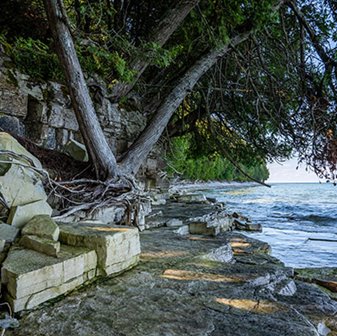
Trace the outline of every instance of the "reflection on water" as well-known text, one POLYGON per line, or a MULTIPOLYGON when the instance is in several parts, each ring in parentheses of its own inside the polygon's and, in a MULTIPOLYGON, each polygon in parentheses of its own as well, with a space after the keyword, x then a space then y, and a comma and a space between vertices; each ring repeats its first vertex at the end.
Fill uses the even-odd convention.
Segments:
POLYGON ((262 233, 247 233, 253 237, 268 242, 272 247, 272 254, 283 261, 286 265, 294 267, 337 267, 337 188, 330 184, 309 184, 274 184, 271 189, 262 186, 237 189, 233 190, 229 189, 207 191, 207 196, 214 197, 219 201, 225 202, 229 210, 239 212, 248 217, 254 222, 262 224, 264 229, 262 233), (308 240, 313 238, 318 240, 308 240))

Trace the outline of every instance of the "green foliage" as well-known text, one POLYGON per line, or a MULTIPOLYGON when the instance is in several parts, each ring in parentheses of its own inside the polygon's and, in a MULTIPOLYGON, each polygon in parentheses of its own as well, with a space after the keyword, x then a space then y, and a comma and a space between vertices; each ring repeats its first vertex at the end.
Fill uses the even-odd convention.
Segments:
MULTIPOLYGON (((198 180, 210 180, 245 181, 249 180, 246 176, 242 175, 233 164, 232 164, 225 158, 216 153, 211 154, 207 156, 203 155, 198 157, 194 156, 191 152, 191 136, 177 137, 171 141, 171 147, 168 155, 166 159, 167 165, 167 171, 170 176, 178 174, 187 179, 198 180)), ((250 176, 261 181, 267 180, 269 173, 264 162, 257 161, 249 164, 240 164, 240 168, 250 176)))
POLYGON ((63 80, 63 75, 56 54, 51 52, 47 44, 35 39, 19 37, 20 38, 15 39, 13 43, 9 43, 6 39, 4 35, 0 35, 0 43, 4 48, 7 55, 10 56, 17 69, 30 76, 34 79, 40 81, 51 79, 61 81, 63 80))

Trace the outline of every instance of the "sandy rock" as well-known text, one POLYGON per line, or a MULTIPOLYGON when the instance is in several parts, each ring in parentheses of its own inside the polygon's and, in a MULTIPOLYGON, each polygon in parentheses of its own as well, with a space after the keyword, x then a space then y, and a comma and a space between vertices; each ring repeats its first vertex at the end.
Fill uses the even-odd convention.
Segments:
POLYGON ((38 215, 46 215, 50 216, 52 213, 52 209, 47 202, 42 200, 43 201, 38 201, 24 205, 16 206, 11 208, 8 219, 7 218, 8 223, 16 227, 21 228, 29 221, 34 217, 38 215))
POLYGON ((189 232, 190 234, 205 235, 215 236, 219 234, 220 232, 220 231, 219 227, 209 227, 207 223, 203 222, 193 222, 188 224, 189 228, 189 232))
POLYGON ((22 234, 25 235, 34 235, 40 237, 46 238, 55 241, 57 241, 59 236, 59 228, 55 221, 49 216, 47 215, 39 215, 35 216, 26 224, 22 230, 22 234))
POLYGON ((0 239, 5 240, 7 244, 8 243, 12 243, 15 240, 19 233, 19 229, 14 226, 2 223, 0 225, 0 239))
POLYGON ((22 246, 50 256, 57 257, 60 251, 60 242, 32 235, 24 235, 20 240, 20 245, 22 246))

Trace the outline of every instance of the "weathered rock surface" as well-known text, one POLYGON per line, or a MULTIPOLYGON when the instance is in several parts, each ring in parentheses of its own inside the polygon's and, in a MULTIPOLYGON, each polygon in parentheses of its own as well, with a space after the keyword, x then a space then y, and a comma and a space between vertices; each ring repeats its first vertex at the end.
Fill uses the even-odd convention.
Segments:
POLYGON ((325 327, 333 332, 337 331, 336 323, 337 303, 317 288, 310 285, 296 281, 297 291, 290 296, 282 295, 269 286, 279 279, 290 281, 291 269, 285 268, 281 262, 265 253, 268 249, 265 244, 236 233, 230 232, 213 237, 189 235, 184 238, 175 234, 170 228, 141 232, 142 251, 141 262, 138 266, 121 276, 91 285, 85 289, 70 295, 59 302, 44 306, 43 310, 32 311, 22 317, 20 328, 13 333, 8 330, 8 335, 49 335, 76 335, 149 336, 165 335, 176 336, 188 335, 205 336, 317 336, 325 327), (204 259, 204 255, 230 243, 234 250, 235 263, 226 263, 204 259))
POLYGON ((236 230, 253 231, 262 232, 262 225, 260 224, 256 224, 245 221, 235 219, 233 222, 234 227, 236 230))
POLYGON ((86 148, 85 145, 73 139, 72 139, 66 144, 65 149, 65 151, 73 158, 78 161, 86 162, 89 161, 89 156, 86 148))
POLYGON ((20 240, 20 245, 29 249, 31 249, 44 254, 55 257, 59 257, 58 256, 60 252, 60 242, 37 236, 31 235, 24 235, 20 240))
POLYGON ((3 176, 0 176, 0 193, 6 204, 8 208, 15 206, 31 203, 40 200, 46 200, 47 196, 44 190, 41 180, 34 171, 15 164, 10 164, 7 171, 3 172, 3 176))
POLYGON ((28 221, 21 231, 22 235, 33 235, 49 239, 56 241, 58 240, 60 231, 58 226, 56 223, 50 216, 46 215, 36 215, 38 216, 34 216, 30 221, 28 221))
POLYGON ((51 216, 52 212, 52 209, 47 202, 42 200, 43 201, 38 201, 24 205, 19 205, 11 208, 7 222, 12 225, 16 227, 21 228, 29 221, 34 217, 38 215, 44 215, 51 216))
POLYGON ((15 312, 26 309, 30 309, 44 302, 74 289, 92 278, 96 275, 97 257, 95 251, 83 248, 79 248, 63 246, 57 259, 32 250, 15 247, 10 250, 6 259, 3 264, 1 272, 2 280, 2 284, 6 286, 5 298, 11 305, 15 312))
POLYGON ((6 243, 11 243, 15 240, 19 233, 19 229, 11 225, 10 225, 2 223, 0 225, 0 239, 2 239, 6 241, 6 243))
POLYGON ((60 229, 60 236, 59 238, 62 243, 73 246, 84 246, 96 251, 98 259, 98 265, 101 274, 109 275, 118 273, 137 264, 139 258, 140 250, 139 233, 136 228, 110 225, 96 221, 86 221, 82 222, 68 224, 66 223, 59 223, 60 229))

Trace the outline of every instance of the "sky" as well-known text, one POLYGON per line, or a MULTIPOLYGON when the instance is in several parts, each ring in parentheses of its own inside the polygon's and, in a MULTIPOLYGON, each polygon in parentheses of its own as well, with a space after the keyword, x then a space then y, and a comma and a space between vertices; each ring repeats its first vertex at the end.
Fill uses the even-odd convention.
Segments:
POLYGON ((281 164, 276 163, 268 164, 268 168, 270 173, 267 183, 280 182, 319 182, 318 177, 311 171, 305 171, 305 165, 301 165, 298 170, 296 170, 297 164, 297 159, 295 158, 285 162, 281 164))

